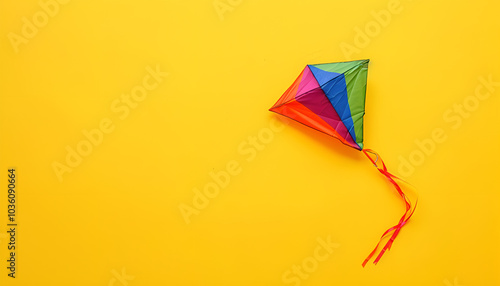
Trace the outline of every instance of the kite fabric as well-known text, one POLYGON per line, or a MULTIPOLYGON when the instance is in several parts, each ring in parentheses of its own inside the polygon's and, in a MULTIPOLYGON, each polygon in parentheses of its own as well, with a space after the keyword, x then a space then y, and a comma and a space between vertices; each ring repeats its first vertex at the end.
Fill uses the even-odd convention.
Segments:
POLYGON ((388 237, 389 239, 374 261, 376 265, 384 253, 390 249, 401 228, 408 222, 414 211, 417 204, 413 205, 396 181, 400 179, 389 172, 378 154, 370 149, 365 149, 363 143, 363 117, 365 113, 365 100, 369 59, 353 61, 307 65, 295 81, 269 110, 292 119, 312 128, 336 138, 346 145, 364 153, 381 174, 395 187, 405 204, 405 212, 397 224, 384 232, 378 244, 362 264, 363 268, 376 252, 382 241, 388 237), (370 154, 376 155, 375 161, 370 154))

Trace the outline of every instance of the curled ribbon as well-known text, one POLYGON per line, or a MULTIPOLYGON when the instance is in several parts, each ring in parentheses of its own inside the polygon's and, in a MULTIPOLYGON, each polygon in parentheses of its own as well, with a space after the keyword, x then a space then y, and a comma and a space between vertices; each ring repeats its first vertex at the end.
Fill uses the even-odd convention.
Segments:
POLYGON ((388 241, 375 259, 373 263, 377 264, 385 252, 390 249, 395 239, 403 227, 408 221, 414 213, 417 203, 413 206, 408 198, 397 183, 396 180, 404 181, 388 171, 385 164, 378 154, 374 151, 370 149, 364 149, 363 152, 378 170, 382 174, 387 178, 390 183, 394 185, 398 193, 405 202, 405 212, 397 224, 384 232, 379 241, 374 249, 363 262, 362 265, 364 268, 367 263, 373 256, 376 252, 382 241, 385 237, 392 233, 388 241), (373 159, 368 153, 372 153, 377 157, 375 161, 373 159), (381 168, 377 163, 380 158, 381 168))

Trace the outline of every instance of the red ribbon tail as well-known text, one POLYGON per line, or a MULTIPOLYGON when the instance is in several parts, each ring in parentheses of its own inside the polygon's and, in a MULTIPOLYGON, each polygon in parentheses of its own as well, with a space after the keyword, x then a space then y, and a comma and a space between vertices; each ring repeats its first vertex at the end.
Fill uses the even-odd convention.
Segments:
POLYGON ((400 232, 402 228, 408 221, 411 217, 416 208, 416 204, 412 206, 411 202, 402 190, 395 180, 401 180, 401 179, 387 171, 385 164, 377 153, 370 149, 364 149, 363 152, 378 170, 382 174, 386 177, 389 182, 396 188, 396 190, 405 203, 405 212, 397 224, 384 232, 379 241, 374 249, 363 262, 362 265, 364 267, 370 259, 374 256, 383 240, 387 236, 392 233, 389 239, 373 262, 375 265, 380 260, 384 253, 390 249, 395 239, 400 232), (377 157, 375 161, 373 159, 368 153, 372 153, 377 157), (381 167, 377 165, 379 159, 381 167))

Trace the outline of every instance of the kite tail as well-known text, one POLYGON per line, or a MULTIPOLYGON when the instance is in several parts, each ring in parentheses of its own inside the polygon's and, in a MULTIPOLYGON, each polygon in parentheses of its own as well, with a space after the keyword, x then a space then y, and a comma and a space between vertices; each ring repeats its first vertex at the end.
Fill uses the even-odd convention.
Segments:
POLYGON ((373 263, 377 264, 385 252, 390 249, 395 239, 403 227, 408 221, 413 214, 415 210, 417 203, 413 206, 408 198, 397 183, 396 180, 404 181, 399 178, 388 172, 386 167, 384 163, 378 154, 374 151, 370 149, 364 149, 363 152, 378 170, 382 174, 387 178, 390 183, 394 185, 398 193, 405 202, 405 212, 397 224, 384 232, 376 246, 372 252, 368 256, 362 264, 363 268, 367 263, 375 254, 379 246, 386 237, 390 234, 390 237, 388 241, 375 259, 373 263), (377 157, 375 161, 370 156, 368 153, 372 153, 377 157), (377 165, 377 162, 380 158, 380 165, 382 166, 377 165))

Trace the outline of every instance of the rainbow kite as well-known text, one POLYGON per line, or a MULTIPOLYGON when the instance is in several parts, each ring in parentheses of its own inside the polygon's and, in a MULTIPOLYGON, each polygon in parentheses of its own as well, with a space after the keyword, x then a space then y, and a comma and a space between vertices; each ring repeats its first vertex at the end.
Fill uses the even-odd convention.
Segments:
POLYGON ((308 64, 299 76, 274 105, 270 110, 299 122, 336 138, 346 145, 363 152, 373 164, 394 186, 405 203, 405 212, 397 224, 384 232, 378 244, 365 260, 362 265, 366 264, 376 252, 381 242, 388 237, 390 238, 375 259, 374 264, 378 262, 384 253, 390 248, 401 229, 409 220, 415 209, 408 197, 404 193, 396 181, 400 179, 390 173, 377 153, 370 149, 364 149, 363 140, 363 117, 365 113, 365 101, 368 65, 369 60, 359 60, 354 61, 309 65, 308 64), (370 153, 376 156, 375 160, 368 154, 370 153))

